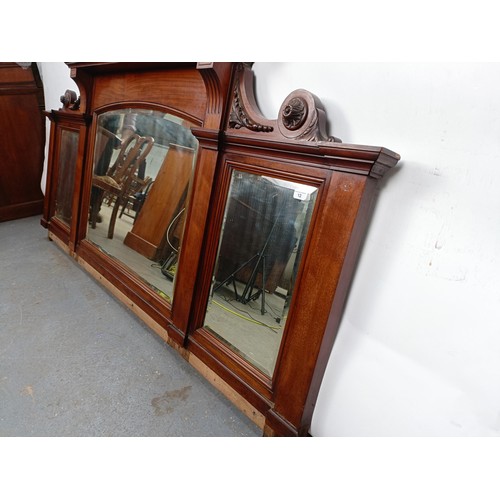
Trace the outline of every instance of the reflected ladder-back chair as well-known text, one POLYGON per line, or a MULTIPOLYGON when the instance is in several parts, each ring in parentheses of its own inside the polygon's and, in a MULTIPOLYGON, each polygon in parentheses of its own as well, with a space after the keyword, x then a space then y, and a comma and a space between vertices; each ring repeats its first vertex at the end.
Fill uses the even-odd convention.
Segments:
POLYGON ((138 168, 150 152, 154 144, 154 139, 151 137, 144 137, 134 134, 129 137, 123 142, 116 160, 106 173, 106 175, 93 175, 92 182, 92 186, 101 190, 91 209, 90 217, 91 227, 95 229, 100 206, 104 196, 113 196, 115 200, 109 224, 108 233, 108 238, 112 240, 117 215, 120 206, 127 202, 130 191, 130 187, 138 168))
POLYGON ((131 217, 135 222, 135 220, 141 209, 150 188, 153 183, 153 179, 149 176, 144 179, 140 179, 136 174, 130 185, 129 193, 126 197, 126 202, 124 202, 122 208, 118 217, 120 218, 124 215, 131 217), (129 212, 131 211, 135 212, 132 214, 129 212))

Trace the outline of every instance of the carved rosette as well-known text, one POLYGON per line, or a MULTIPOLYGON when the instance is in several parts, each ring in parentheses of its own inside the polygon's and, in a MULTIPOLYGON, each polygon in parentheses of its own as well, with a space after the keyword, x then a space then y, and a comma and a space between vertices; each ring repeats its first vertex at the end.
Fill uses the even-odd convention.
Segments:
POLYGON ((299 89, 291 93, 284 101, 280 109, 278 119, 278 127, 283 136, 289 139, 308 141, 321 141, 336 142, 339 140, 326 134, 326 116, 318 99, 311 93, 303 89, 299 89))
POLYGON ((305 100, 301 98, 297 97, 290 100, 283 109, 281 119, 282 117, 283 124, 288 130, 293 131, 299 129, 303 124, 307 116, 308 112, 307 104, 305 100))

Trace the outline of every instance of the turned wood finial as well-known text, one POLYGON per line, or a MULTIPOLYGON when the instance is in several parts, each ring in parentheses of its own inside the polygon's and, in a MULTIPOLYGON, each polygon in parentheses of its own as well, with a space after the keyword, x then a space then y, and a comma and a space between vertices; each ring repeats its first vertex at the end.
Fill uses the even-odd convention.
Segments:
POLYGON ((80 103, 80 99, 77 95, 75 91, 67 89, 64 94, 64 95, 60 97, 60 101, 63 105, 63 110, 79 110, 80 103))

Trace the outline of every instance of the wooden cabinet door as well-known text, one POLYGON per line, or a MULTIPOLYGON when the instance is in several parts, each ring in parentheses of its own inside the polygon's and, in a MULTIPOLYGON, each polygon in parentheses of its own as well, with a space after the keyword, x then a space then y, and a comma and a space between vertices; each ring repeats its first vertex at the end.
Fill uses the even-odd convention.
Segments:
POLYGON ((0 221, 15 219, 43 213, 43 194, 40 186, 43 168, 45 136, 45 119, 42 113, 44 104, 42 83, 35 62, 25 69, 15 63, 0 63, 0 221))

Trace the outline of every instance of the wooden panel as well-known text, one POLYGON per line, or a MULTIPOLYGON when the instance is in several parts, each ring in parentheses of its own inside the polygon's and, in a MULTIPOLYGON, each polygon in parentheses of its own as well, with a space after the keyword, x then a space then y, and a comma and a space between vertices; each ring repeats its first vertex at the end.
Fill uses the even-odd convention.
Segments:
MULTIPOLYGON (((333 173, 327 193, 319 208, 319 215, 302 270, 297 289, 292 302, 288 319, 290 326, 282 344, 282 348, 277 365, 277 372, 274 382, 274 389, 277 395, 273 411, 285 418, 298 432, 307 432, 312 414, 312 408, 305 408, 304 404, 311 390, 318 391, 320 386, 312 388, 311 383, 325 334, 332 337, 331 347, 337 328, 327 328, 328 323, 340 320, 340 315, 354 267, 355 259, 349 259, 350 266, 345 266, 353 230, 356 221, 363 223, 362 230, 366 228, 367 218, 358 219, 361 203, 366 194, 367 177, 351 174, 333 173), (337 303, 335 319, 331 317, 332 305, 337 303), (300 364, 300 377, 296 372, 300 364), (342 272, 346 280, 341 281, 342 272)), ((350 250, 357 254, 359 246, 350 250)))
POLYGON ((43 104, 43 92, 35 63, 31 68, 23 69, 17 65, 1 64, 0 69, 0 221, 15 219, 42 213, 43 205, 43 195, 40 186, 43 168, 45 129, 45 122, 40 104, 43 104))
POLYGON ((128 73, 98 76, 95 82, 93 102, 93 108, 97 109, 103 106, 124 101, 135 102, 144 102, 147 94, 147 101, 151 103, 158 103, 183 112, 190 116, 194 117, 199 121, 203 120, 206 108, 206 93, 205 86, 201 77, 195 69, 180 69, 166 72, 156 71, 146 73, 132 74, 128 73))

